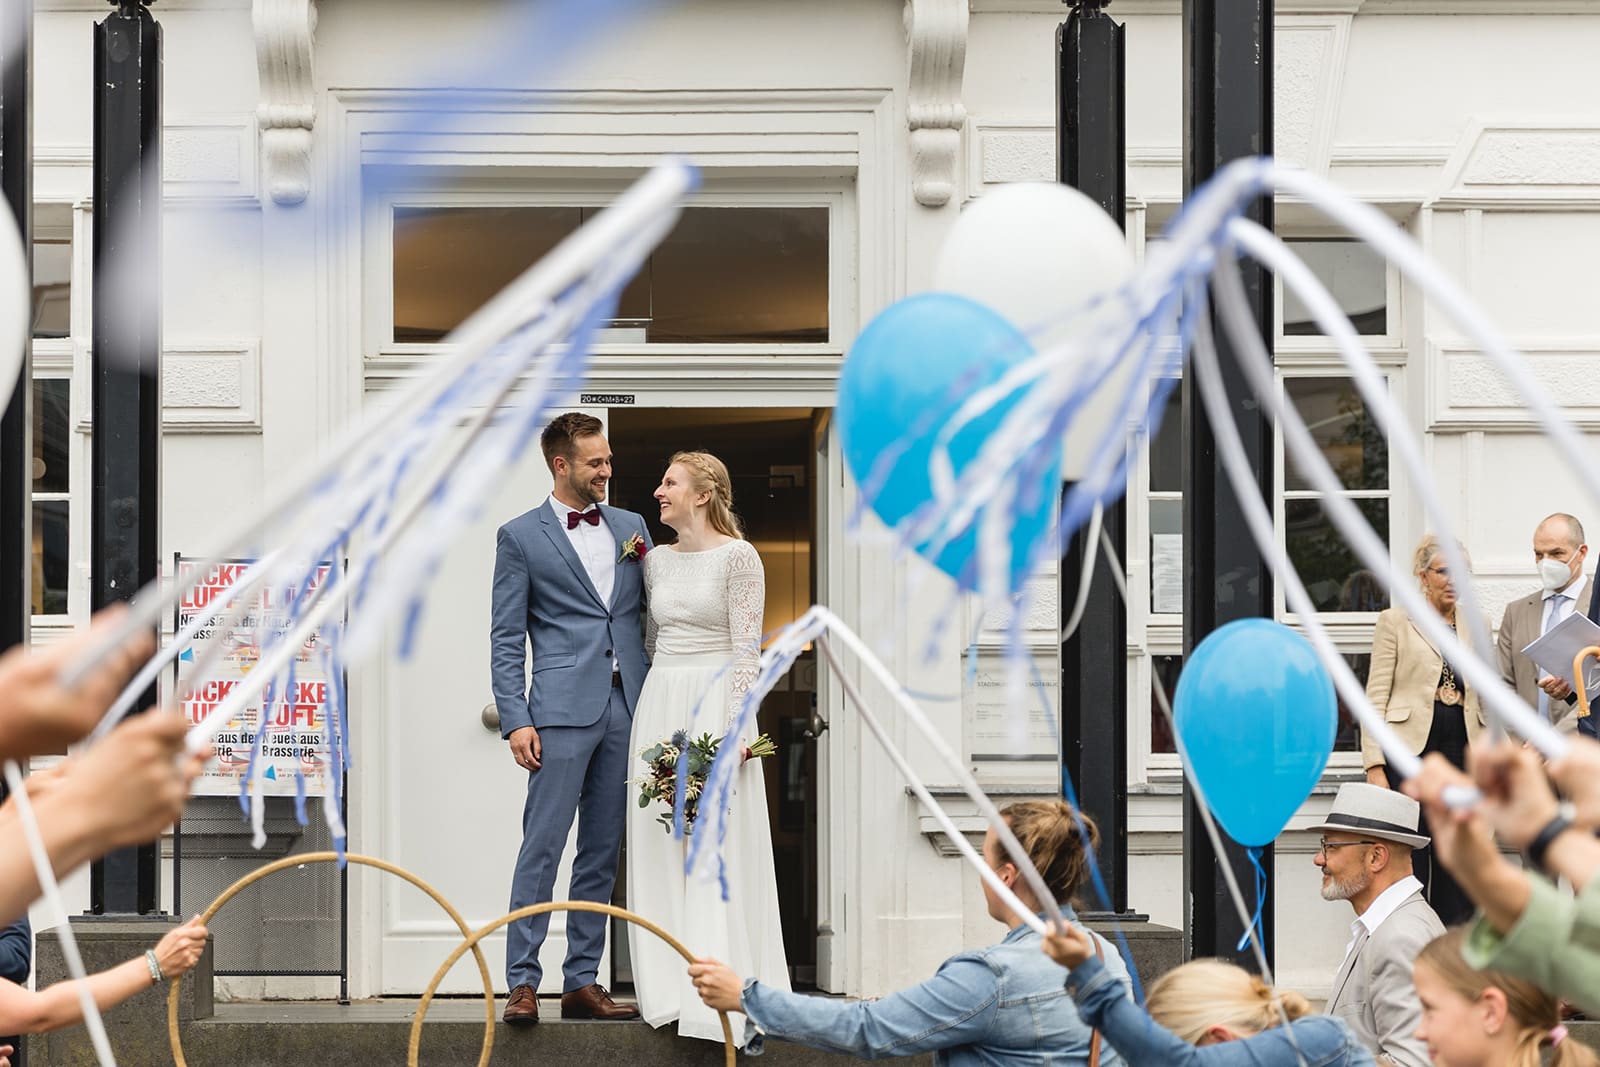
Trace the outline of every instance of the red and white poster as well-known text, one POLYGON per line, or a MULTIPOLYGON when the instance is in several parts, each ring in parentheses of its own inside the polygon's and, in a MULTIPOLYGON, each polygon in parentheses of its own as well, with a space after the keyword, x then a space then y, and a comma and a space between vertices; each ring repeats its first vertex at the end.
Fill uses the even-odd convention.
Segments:
MULTIPOLYGON (((334 786, 326 723, 335 697, 325 667, 321 629, 306 638, 296 658, 292 692, 285 692, 282 677, 272 693, 272 703, 263 717, 262 698, 252 701, 222 727, 215 744, 216 757, 194 784, 194 795, 237 795, 248 771, 258 733, 265 729, 258 760, 263 795, 297 795, 297 776, 303 776, 306 796, 326 795, 334 786)), ((176 698, 191 725, 199 724, 259 662, 264 644, 289 630, 288 591, 281 587, 252 594, 236 622, 220 635, 220 654, 198 675, 196 665, 238 604, 230 602, 220 608, 227 589, 248 569, 251 561, 232 561, 215 566, 180 600, 174 620, 177 634, 199 618, 192 646, 183 650, 176 661, 176 698)), ((176 562, 178 580, 187 579, 202 560, 179 556, 176 562)), ((321 564, 311 589, 326 578, 332 565, 321 564)))

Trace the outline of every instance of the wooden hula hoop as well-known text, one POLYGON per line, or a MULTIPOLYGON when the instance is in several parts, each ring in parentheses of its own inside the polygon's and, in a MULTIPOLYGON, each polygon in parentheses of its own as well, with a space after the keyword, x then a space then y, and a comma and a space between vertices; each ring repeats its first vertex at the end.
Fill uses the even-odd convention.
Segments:
MULTIPOLYGON (((257 881, 279 871, 312 863, 335 862, 340 858, 336 852, 324 851, 289 856, 261 867, 238 880, 221 893, 200 917, 202 924, 208 924, 217 911, 240 891, 257 881)), ((346 862, 375 868, 397 876, 421 890, 441 906, 465 937, 472 937, 472 932, 454 906, 429 884, 404 869, 381 859, 351 853, 344 856, 346 862)), ((495 1020, 493 982, 484 956, 474 937, 470 944, 483 980, 486 1011, 485 1029, 478 1067, 487 1067, 493 1048, 495 1020)), ((168 1035, 176 1067, 187 1067, 179 1032, 178 1013, 182 975, 172 979, 168 999, 168 1035)), ((435 975, 430 992, 441 982, 450 964, 435 975)), ((452 965, 465 951, 465 947, 457 949, 450 959, 452 965)), ((413 1063, 417 1041, 414 1029, 411 1044, 413 1063)))
MULTIPOLYGON (((583 911, 600 913, 641 926, 665 942, 691 964, 697 961, 684 945, 654 923, 625 909, 597 902, 568 900, 547 902, 518 909, 469 934, 444 962, 434 976, 422 997, 412 1023, 408 1045, 408 1067, 418 1067, 421 1032, 424 1019, 437 989, 447 973, 468 949, 478 953, 478 943, 486 936, 516 920, 555 911, 583 911)), ((725 1067, 735 1067, 736 1050, 727 1013, 719 1010, 718 1014, 722 1029, 725 1049, 725 1067)))

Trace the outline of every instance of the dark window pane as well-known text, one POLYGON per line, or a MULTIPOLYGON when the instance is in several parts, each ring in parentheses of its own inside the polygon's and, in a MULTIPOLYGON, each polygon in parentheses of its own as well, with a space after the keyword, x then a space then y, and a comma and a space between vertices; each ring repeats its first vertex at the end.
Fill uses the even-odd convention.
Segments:
MULTIPOLYGON (((1289 557, 1311 597, 1314 607, 1320 612, 1377 611, 1388 607, 1387 593, 1381 590, 1373 574, 1362 566, 1326 514, 1322 500, 1301 500, 1285 501, 1286 546, 1289 557)), ((1383 543, 1389 543, 1388 500, 1353 500, 1383 543)))
POLYGON ((496 208, 398 208, 394 215, 394 340, 398 342, 429 342, 441 339, 579 226, 582 217, 578 207, 500 207, 496 208))
POLYGON ((824 208, 690 208, 651 258, 651 297, 650 342, 824 342, 828 340, 828 211, 824 208))
MULTIPOLYGON (((1176 749, 1171 728, 1156 699, 1155 688, 1161 688, 1167 695, 1169 702, 1175 699, 1176 688, 1183 664, 1182 656, 1159 656, 1153 656, 1151 707, 1151 752, 1159 754, 1176 754, 1176 749)), ((1359 751, 1359 734, 1354 717, 1341 700, 1338 705, 1338 727, 1333 751, 1359 751)), ((1360 681, 1365 684, 1370 664, 1370 654, 1347 654, 1344 658, 1360 681)))
POLYGON ((65 379, 35 379, 33 386, 32 492, 63 493, 69 491, 68 460, 71 436, 70 403, 70 382, 65 379))
MULTIPOLYGON (((1387 331, 1387 270, 1385 260, 1366 243, 1352 240, 1302 240, 1286 242, 1324 285, 1361 335, 1384 335, 1387 331)), ((1283 288, 1283 333, 1288 336, 1320 335, 1320 331, 1298 296, 1286 284, 1283 288)))
POLYGON ((32 337, 50 339, 67 338, 70 333, 71 242, 65 241, 35 240, 33 248, 33 272, 32 337))
POLYGON ((67 594, 69 559, 68 503, 64 501, 38 501, 33 504, 32 584, 33 614, 65 614, 67 610, 67 594))
POLYGON ((1175 655, 1153 656, 1152 667, 1151 719, 1151 752, 1159 754, 1173 754, 1177 751, 1171 726, 1155 695, 1157 689, 1165 692, 1170 706, 1175 697, 1176 688, 1183 664, 1183 657, 1175 655))
MULTIPOLYGON (((1333 751, 1358 751, 1360 746, 1359 732, 1355 718, 1342 698, 1338 696, 1338 726, 1333 751)), ((1364 686, 1367 680, 1370 668, 1371 656, 1369 652, 1360 654, 1347 654, 1343 657, 1360 683, 1364 686)))
MULTIPOLYGON (((643 330, 640 339, 652 342, 822 342, 828 339, 828 212, 826 208, 690 208, 620 296, 615 325, 643 330)), ((398 342, 438 342, 599 209, 570 207, 500 207, 496 208, 400 208, 394 214, 394 340, 398 342)))
POLYGON ((1150 476, 1149 489, 1153 492, 1182 492, 1182 449, 1181 384, 1170 391, 1163 408, 1160 426, 1150 440, 1150 476))
MULTIPOLYGON (((1358 391, 1348 378, 1286 378, 1285 385, 1287 396, 1306 424, 1329 466, 1346 489, 1377 490, 1388 488, 1388 456, 1386 439, 1358 391)), ((1292 455, 1286 453, 1285 488, 1289 490, 1312 489, 1310 482, 1296 467, 1292 455)))

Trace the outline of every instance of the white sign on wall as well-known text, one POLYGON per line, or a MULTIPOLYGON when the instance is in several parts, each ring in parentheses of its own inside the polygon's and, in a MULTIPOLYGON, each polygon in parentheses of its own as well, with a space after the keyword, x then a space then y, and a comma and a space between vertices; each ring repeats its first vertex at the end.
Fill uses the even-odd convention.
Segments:
MULTIPOLYGON (((193 795, 238 795, 254 758, 259 763, 263 795, 295 796, 303 789, 306 796, 325 796, 334 786, 326 723, 334 693, 324 667, 322 630, 318 629, 305 641, 296 658, 292 687, 283 685, 271 694, 272 702, 265 714, 259 697, 223 726, 215 742, 216 755, 193 785, 193 795)), ((266 589, 251 598, 247 608, 222 641, 222 657, 207 668, 204 680, 195 685, 196 652, 187 649, 178 656, 174 695, 191 725, 203 721, 260 660, 264 636, 285 633, 289 627, 285 589, 266 589)), ((221 610, 210 607, 247 569, 251 561, 231 561, 214 566, 181 600, 175 611, 175 626, 179 631, 201 616, 196 641, 213 637, 209 627, 223 625, 233 604, 221 610)), ((201 561, 177 556, 177 577, 183 581, 201 561)), ((310 588, 315 589, 327 576, 332 565, 321 564, 310 588)))

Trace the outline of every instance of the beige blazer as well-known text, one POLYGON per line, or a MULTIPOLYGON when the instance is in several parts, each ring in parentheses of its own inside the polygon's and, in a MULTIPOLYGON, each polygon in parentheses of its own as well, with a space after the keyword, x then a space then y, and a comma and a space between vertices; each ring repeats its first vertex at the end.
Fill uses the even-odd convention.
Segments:
MULTIPOLYGON (((1435 697, 1443 665, 1442 655, 1401 608, 1389 608, 1378 615, 1366 691, 1369 700, 1413 752, 1421 754, 1432 726, 1435 697)), ((1467 687, 1464 707, 1469 743, 1476 741, 1485 723, 1476 688, 1467 687)), ((1387 763, 1376 741, 1362 732, 1363 766, 1369 768, 1387 763)))
POLYGON ((1414 1036, 1421 1017, 1421 1006, 1413 982, 1413 965, 1422 948, 1446 931, 1419 891, 1413 893, 1369 935, 1363 928, 1356 937, 1335 978, 1325 1013, 1344 1020, 1373 1054, 1403 1067, 1428 1067, 1430 1061, 1426 1046, 1414 1036))
MULTIPOLYGON (((1530 707, 1537 709, 1540 690, 1537 685, 1539 668, 1520 651, 1540 636, 1544 609, 1543 594, 1541 590, 1508 604, 1503 615, 1497 639, 1499 664, 1502 677, 1530 707)), ((1558 728, 1566 732, 1577 731, 1576 704, 1561 701, 1550 701, 1551 718, 1558 728)), ((1577 613, 1587 613, 1591 595, 1591 579, 1584 577, 1572 610, 1577 613)))

